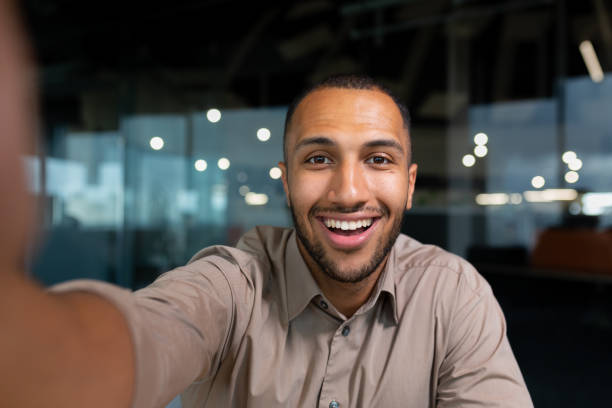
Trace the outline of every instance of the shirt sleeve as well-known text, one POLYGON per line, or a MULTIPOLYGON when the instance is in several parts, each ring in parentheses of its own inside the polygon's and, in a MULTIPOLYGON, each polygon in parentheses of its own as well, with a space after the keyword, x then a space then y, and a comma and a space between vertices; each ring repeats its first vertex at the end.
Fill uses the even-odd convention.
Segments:
POLYGON ((474 277, 462 276, 459 281, 448 333, 446 354, 440 368, 437 392, 437 407, 525 407, 533 407, 530 396, 506 335, 506 323, 501 308, 496 300, 488 283, 474 271, 474 277))
POLYGON ((231 341, 230 337, 236 314, 236 285, 241 286, 239 274, 229 274, 210 261, 201 260, 164 274, 151 285, 141 290, 133 292, 102 282, 81 280, 58 285, 50 289, 55 292, 84 291, 94 293, 108 300, 118 308, 127 321, 134 347, 135 365, 135 385, 132 407, 140 408, 163 407, 196 380, 204 380, 214 375, 221 362, 225 350, 231 341))

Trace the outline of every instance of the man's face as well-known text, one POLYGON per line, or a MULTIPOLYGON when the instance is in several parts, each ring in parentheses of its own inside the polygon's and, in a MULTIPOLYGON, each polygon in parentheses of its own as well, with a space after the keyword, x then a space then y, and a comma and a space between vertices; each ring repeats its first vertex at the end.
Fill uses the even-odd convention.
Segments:
POLYGON ((284 187, 294 220, 301 251, 310 265, 314 261, 328 277, 340 282, 359 282, 381 266, 399 233, 404 210, 410 209, 417 169, 415 164, 409 165, 409 139, 398 108, 389 96, 377 90, 360 90, 333 88, 327 88, 311 92, 297 107, 288 130, 287 139, 287 163, 281 163, 284 187))

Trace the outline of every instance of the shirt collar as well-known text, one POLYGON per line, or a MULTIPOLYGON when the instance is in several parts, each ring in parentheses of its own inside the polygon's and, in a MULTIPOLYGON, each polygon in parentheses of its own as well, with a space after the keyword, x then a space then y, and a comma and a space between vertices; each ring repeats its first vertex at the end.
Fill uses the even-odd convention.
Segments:
POLYGON ((314 297, 321 294, 320 289, 316 283, 297 246, 297 237, 294 230, 288 240, 285 255, 285 270, 287 289, 287 315, 288 321, 290 321, 302 312, 314 297))
MULTIPOLYGON (((315 296, 323 294, 315 281, 298 248, 297 243, 297 236, 294 230, 288 240, 285 255, 285 272, 287 289, 287 318, 289 322, 302 312, 315 296)), ((372 296, 368 302, 375 303, 380 296, 381 292, 388 292, 394 318, 396 325, 398 322, 398 315, 396 303, 394 271, 396 263, 395 244, 390 253, 383 271, 378 281, 372 296)))
POLYGON ((395 278, 396 262, 396 245, 394 245, 391 250, 385 266, 381 275, 378 281, 372 297, 372 301, 376 302, 382 292, 388 293, 388 297, 392 308, 393 316, 395 322, 397 325, 399 321, 397 307, 395 278))

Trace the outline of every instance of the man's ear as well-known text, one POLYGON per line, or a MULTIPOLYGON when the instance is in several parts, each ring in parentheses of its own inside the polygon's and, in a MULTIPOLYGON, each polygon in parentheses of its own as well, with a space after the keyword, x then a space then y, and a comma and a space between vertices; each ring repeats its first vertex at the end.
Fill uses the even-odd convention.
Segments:
POLYGON ((290 197, 288 184, 287 171, 287 167, 285 163, 284 162, 280 162, 279 161, 278 166, 281 170, 282 173, 281 176, 286 197, 287 205, 290 206, 290 197))
POLYGON ((411 209, 412 205, 412 200, 415 187, 417 172, 418 166, 414 163, 409 166, 408 175, 408 180, 409 186, 407 202, 406 206, 406 210, 407 210, 411 209))

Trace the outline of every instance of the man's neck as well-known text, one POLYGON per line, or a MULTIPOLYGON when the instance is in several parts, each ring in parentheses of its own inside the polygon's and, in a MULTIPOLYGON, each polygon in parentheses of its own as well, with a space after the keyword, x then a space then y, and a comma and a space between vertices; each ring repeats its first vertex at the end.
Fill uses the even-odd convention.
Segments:
POLYGON ((327 299, 333 304, 335 308, 347 318, 349 318, 369 299, 384 268, 388 257, 384 259, 372 273, 364 279, 358 282, 353 283, 347 282, 341 282, 333 279, 323 272, 318 264, 310 255, 298 238, 298 248, 310 271, 315 281, 327 299))

